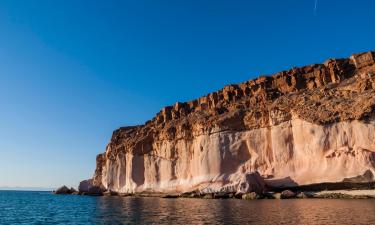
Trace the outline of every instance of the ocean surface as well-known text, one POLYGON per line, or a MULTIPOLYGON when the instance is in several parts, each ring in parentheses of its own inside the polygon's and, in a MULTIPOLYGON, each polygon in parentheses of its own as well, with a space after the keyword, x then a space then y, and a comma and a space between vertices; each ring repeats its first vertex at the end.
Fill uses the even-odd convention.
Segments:
POLYGON ((48 192, 6 191, 0 191, 0 224, 289 224, 338 224, 342 225, 351 224, 375 224, 375 200, 368 199, 360 200, 322 200, 318 199, 282 200, 265 200, 251 201, 231 199, 222 200, 196 199, 177 199, 118 197, 61 196, 52 194, 48 192))

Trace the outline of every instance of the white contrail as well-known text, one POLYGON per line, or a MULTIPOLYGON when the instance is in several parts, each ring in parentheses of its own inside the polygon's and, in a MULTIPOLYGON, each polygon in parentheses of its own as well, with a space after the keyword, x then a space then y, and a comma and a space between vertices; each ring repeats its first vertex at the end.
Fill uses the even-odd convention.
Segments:
POLYGON ((318 0, 315 0, 314 11, 315 14, 317 10, 317 8, 318 0))

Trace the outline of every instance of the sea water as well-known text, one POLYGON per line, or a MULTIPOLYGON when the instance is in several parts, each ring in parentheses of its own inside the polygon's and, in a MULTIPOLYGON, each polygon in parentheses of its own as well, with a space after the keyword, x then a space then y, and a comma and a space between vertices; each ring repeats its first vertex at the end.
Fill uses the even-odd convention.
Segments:
POLYGON ((121 197, 112 196, 104 197, 98 197, 67 195, 54 195, 48 192, 4 191, 0 191, 0 224, 190 224, 300 224, 375 224, 375 199, 351 200, 306 199, 290 200, 260 200, 214 199, 175 199, 151 198, 121 197))

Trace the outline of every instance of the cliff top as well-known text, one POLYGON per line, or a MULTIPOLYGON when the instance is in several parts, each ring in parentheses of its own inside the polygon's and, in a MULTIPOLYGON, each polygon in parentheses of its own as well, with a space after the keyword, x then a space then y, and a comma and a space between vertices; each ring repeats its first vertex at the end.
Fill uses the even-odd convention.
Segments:
POLYGON ((229 130, 246 130, 272 126, 297 117, 301 118, 312 123, 327 124, 338 121, 357 119, 364 119, 372 113, 375 105, 375 52, 364 52, 366 53, 355 54, 345 59, 331 59, 321 64, 315 64, 280 72, 270 76, 265 76, 235 85, 229 85, 220 90, 188 102, 178 102, 172 106, 165 107, 152 119, 147 121, 145 125, 129 127, 123 127, 115 131, 109 146, 114 149, 146 153, 152 150, 151 142, 166 140, 177 140, 181 138, 188 138, 205 133, 211 133, 229 130))

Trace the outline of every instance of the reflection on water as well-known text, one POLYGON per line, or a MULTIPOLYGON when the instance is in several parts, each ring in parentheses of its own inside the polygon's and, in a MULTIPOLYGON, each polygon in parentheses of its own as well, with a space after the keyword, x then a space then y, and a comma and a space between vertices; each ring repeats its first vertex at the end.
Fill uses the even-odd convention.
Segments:
POLYGON ((179 199, 139 198, 103 197, 97 199, 97 205, 93 220, 105 224, 216 224, 375 224, 375 200, 323 200, 317 199, 295 200, 263 200, 255 201, 233 200, 179 199))
POLYGON ((375 224, 375 200, 368 199, 358 200, 325 200, 313 199, 289 200, 262 200, 252 201, 229 199, 225 200, 205 199, 178 199, 102 197, 76 196, 53 195, 47 192, 32 192, 0 191, 0 224, 88 224, 212 224, 321 224, 375 224))

